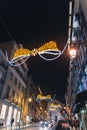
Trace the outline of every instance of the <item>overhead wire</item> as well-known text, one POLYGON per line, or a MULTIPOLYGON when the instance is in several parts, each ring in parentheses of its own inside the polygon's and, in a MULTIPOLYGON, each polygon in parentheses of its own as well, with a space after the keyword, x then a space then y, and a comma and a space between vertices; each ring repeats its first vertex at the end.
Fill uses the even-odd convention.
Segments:
POLYGON ((11 39, 11 40, 15 40, 13 36, 7 26, 3 19, 0 17, 0 20, 3 26, 7 32, 11 39))

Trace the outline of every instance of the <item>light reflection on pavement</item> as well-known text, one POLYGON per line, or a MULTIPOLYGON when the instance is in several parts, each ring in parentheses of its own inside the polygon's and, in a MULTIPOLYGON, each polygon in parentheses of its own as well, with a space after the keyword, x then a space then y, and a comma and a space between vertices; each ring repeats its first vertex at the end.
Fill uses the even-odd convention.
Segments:
POLYGON ((22 130, 51 130, 51 128, 45 127, 29 127, 24 129, 22 130))
POLYGON ((48 130, 50 128, 46 127, 42 127, 44 128, 40 127, 39 126, 39 130, 48 130))

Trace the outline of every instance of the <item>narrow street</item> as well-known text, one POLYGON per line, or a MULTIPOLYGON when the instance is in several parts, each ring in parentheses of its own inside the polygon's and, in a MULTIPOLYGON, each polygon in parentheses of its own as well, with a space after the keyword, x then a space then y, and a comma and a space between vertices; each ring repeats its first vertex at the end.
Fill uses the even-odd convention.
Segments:
POLYGON ((1 0, 0 3, 0 130, 87 130, 87 0, 37 0, 39 1, 33 0, 1 0))
POLYGON ((20 128, 17 126, 13 126, 11 129, 11 126, 3 127, 0 128, 0 130, 56 130, 55 127, 56 126, 50 127, 42 127, 37 124, 33 124, 33 125, 28 126, 30 125, 26 126, 21 126, 20 128))
POLYGON ((52 128, 46 127, 42 127, 35 125, 37 126, 31 126, 19 128, 14 127, 10 128, 12 127, 6 127, 0 128, 0 130, 55 130, 55 127, 50 127, 52 128))
POLYGON ((40 127, 27 127, 29 128, 25 128, 21 130, 55 130, 55 128, 51 128, 45 127, 44 128, 40 127))

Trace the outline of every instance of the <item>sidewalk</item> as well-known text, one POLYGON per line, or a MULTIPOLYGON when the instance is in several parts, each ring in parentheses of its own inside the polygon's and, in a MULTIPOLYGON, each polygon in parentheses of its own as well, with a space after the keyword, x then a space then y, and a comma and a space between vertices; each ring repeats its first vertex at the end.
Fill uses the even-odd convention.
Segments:
POLYGON ((17 130, 29 127, 33 127, 38 125, 35 123, 36 124, 32 123, 34 124, 23 125, 19 126, 12 126, 12 129, 11 126, 4 127, 0 127, 0 130, 17 130))

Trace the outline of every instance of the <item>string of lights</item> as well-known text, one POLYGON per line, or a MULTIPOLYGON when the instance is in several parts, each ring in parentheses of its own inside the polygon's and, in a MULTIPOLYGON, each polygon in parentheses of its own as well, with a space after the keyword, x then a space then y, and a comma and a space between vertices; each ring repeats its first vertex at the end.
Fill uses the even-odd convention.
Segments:
MULTIPOLYGON (((63 54, 67 47, 69 43, 67 42, 62 51, 58 49, 57 45, 55 41, 51 41, 47 43, 46 43, 38 48, 39 49, 35 48, 31 50, 25 49, 23 48, 17 49, 15 53, 14 54, 13 58, 10 60, 9 61, 7 50, 6 53, 6 58, 8 63, 12 66, 17 66, 21 65, 27 61, 30 57, 31 56, 36 56, 37 54, 43 59, 48 61, 52 61, 57 59, 58 58, 63 54), (54 56, 50 58, 44 56, 49 55, 54 56)), ((1 17, 0 16, 0 20, 4 27, 8 33, 10 37, 12 40, 14 39, 7 26, 4 21, 3 21, 1 17)))
POLYGON ((39 94, 38 94, 35 100, 38 102, 42 101, 43 100, 47 101, 47 103, 49 103, 53 102, 56 96, 55 94, 53 98, 52 99, 51 95, 46 95, 46 96, 39 94))
POLYGON ((38 48, 35 48, 31 50, 25 49, 23 48, 17 49, 15 53, 14 54, 13 58, 10 60, 8 58, 8 54, 6 50, 6 58, 9 64, 13 66, 18 66, 22 64, 27 61, 30 57, 31 56, 36 56, 38 54, 41 58, 45 60, 50 61, 54 60, 58 58, 63 54, 66 49, 68 45, 68 42, 67 42, 62 51, 58 49, 57 45, 55 41, 52 41, 48 42, 38 48), (46 57, 44 56, 49 55, 54 56, 50 58, 48 57, 46 57))

